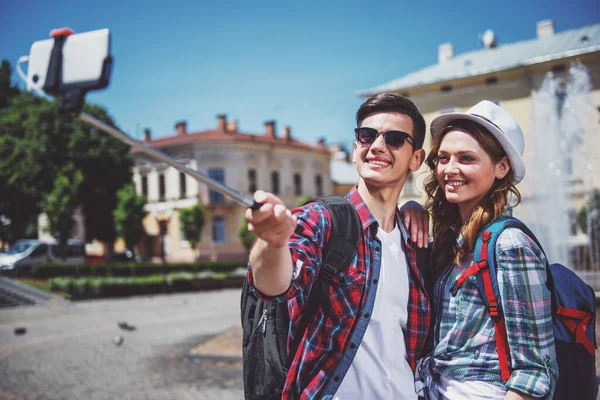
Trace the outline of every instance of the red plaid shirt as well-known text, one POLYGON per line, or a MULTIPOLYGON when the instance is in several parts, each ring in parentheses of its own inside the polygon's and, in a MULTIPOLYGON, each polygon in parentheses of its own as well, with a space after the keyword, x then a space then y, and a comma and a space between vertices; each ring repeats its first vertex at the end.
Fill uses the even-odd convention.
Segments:
MULTIPOLYGON (((282 399, 329 399, 334 395, 350 365, 365 332, 373 309, 381 265, 381 243, 377 237, 378 223, 368 209, 355 187, 346 196, 355 206, 362 224, 362 232, 357 254, 349 266, 334 277, 330 290, 330 311, 325 313, 320 306, 310 322, 288 373, 282 399)), ((267 298, 256 291, 261 298, 275 303, 287 300, 290 316, 290 334, 288 338, 288 348, 292 342, 302 316, 302 312, 321 264, 322 250, 330 235, 331 218, 329 213, 321 204, 311 203, 292 212, 297 215, 300 227, 289 241, 294 271, 292 283, 289 289, 281 295, 267 298)), ((425 344, 430 325, 430 303, 416 261, 416 253, 405 229, 401 224, 402 241, 410 275, 407 329, 404 333, 408 360, 413 370, 425 344)), ((253 283, 251 271, 248 282, 253 283)))

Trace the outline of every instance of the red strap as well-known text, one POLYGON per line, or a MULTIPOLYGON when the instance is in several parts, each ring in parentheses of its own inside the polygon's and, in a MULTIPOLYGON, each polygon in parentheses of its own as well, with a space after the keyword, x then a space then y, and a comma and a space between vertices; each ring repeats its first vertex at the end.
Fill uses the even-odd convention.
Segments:
POLYGON ((494 322, 494 326, 496 335, 496 343, 501 373, 501 378, 506 381, 510 378, 511 375, 509 363, 509 348, 505 320, 502 318, 494 322))
POLYGON ((509 364, 510 358, 509 349, 506 326, 503 316, 499 314, 497 300, 494 294, 489 268, 487 268, 487 248, 492 233, 486 230, 483 235, 483 240, 481 252, 481 263, 485 263, 486 267, 482 271, 482 276, 489 307, 489 313, 494 323, 496 343, 502 379, 506 381, 510 378, 511 373, 509 364))
POLYGON ((595 355, 595 346, 586 334, 587 329, 587 325, 593 318, 591 313, 575 309, 559 306, 556 312, 557 315, 563 322, 571 332, 575 334, 576 343, 581 343, 591 355, 595 355), (573 320, 575 319, 581 320, 578 324, 573 320))
POLYGON ((487 263, 484 261, 480 261, 475 263, 474 263, 462 273, 456 281, 456 285, 459 287, 463 286, 465 282, 470 276, 475 275, 481 271, 483 269, 487 268, 487 263))

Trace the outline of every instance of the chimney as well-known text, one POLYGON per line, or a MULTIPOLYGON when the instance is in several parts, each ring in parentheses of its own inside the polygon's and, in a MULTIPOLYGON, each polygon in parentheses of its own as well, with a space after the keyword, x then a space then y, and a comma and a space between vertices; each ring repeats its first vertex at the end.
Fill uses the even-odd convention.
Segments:
POLYGON ((218 121, 217 130, 222 132, 226 132, 227 130, 227 118, 226 114, 219 114, 218 116, 217 114, 218 121))
POLYGON ((450 43, 444 43, 439 45, 438 50, 438 61, 440 64, 445 62, 453 58, 454 56, 454 52, 453 45, 450 43))
POLYGON ((543 39, 554 35, 555 32, 554 27, 554 23, 553 21, 548 19, 549 20, 544 20, 537 22, 537 35, 538 39, 543 39))
POLYGON ((287 125, 284 129, 284 138, 286 141, 290 141, 292 140, 291 135, 291 128, 288 126, 287 125))
POLYGON ((238 123, 237 121, 227 122, 227 127, 226 129, 228 133, 237 133, 238 131, 238 123))
POLYGON ((144 141, 147 142, 151 141, 151 132, 149 128, 145 128, 147 129, 144 129, 144 141))
POLYGON ((317 142, 317 147, 321 148, 325 148, 326 147, 325 144, 325 139, 323 138, 319 138, 317 142))
POLYGON ((187 133, 186 129, 187 125, 187 122, 185 121, 179 121, 181 122, 177 122, 175 126, 177 132, 177 136, 185 135, 187 133))
POLYGON ((263 124, 265 124, 265 136, 269 138, 276 138, 275 125, 275 121, 273 120, 269 121, 267 121, 263 124))

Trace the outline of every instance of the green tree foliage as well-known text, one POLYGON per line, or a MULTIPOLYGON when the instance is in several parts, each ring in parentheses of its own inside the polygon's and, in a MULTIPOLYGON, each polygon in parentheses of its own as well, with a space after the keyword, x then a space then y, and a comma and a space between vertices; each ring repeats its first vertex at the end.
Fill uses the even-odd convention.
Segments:
POLYGON ((246 250, 249 254, 251 248, 255 241, 256 237, 253 233, 248 230, 248 222, 244 217, 242 224, 238 229, 237 234, 246 250))
POLYGON ((65 248, 75 223, 73 216, 78 203, 78 194, 79 188, 83 180, 83 176, 81 172, 67 166, 55 179, 52 191, 46 196, 42 210, 46 214, 48 221, 48 231, 57 239, 61 247, 65 248))
POLYGON ((134 251, 144 235, 144 228, 142 222, 147 213, 144 209, 146 199, 142 196, 136 194, 134 183, 128 183, 117 192, 117 206, 113 213, 114 223, 118 237, 122 238, 128 248, 134 251))
POLYGON ((7 60, 3 60, 0 64, 0 108, 6 108, 10 102, 10 100, 20 92, 18 88, 12 81, 12 68, 10 64, 7 60))
MULTIPOLYGON (((0 227, 0 240, 11 242, 18 238, 35 236, 37 217, 46 196, 53 191, 54 183, 66 164, 81 172, 83 177, 78 194, 78 205, 82 206, 86 227, 86 240, 97 239, 104 242, 112 243, 116 237, 112 213, 116 205, 116 191, 131 180, 131 160, 128 155, 130 146, 111 136, 96 130, 76 116, 58 114, 56 104, 27 93, 20 93, 10 82, 10 65, 4 61, 0 67, 0 165, 0 216, 4 215, 11 221, 11 225, 0 227)), ((109 124, 115 125, 104 108, 86 104, 86 111, 109 124)))
POLYGON ((306 195, 299 199, 297 203, 297 207, 301 207, 306 203, 314 199, 315 197, 310 195, 306 195))
POLYGON ((588 220, 592 219, 591 220, 592 224, 600 225, 600 190, 594 190, 591 195, 587 203, 582 207, 578 213, 577 218, 577 222, 580 228, 584 233, 588 234, 589 227, 588 226, 588 220), (591 215, 591 218, 588 218, 588 215, 591 215))
POLYGON ((193 249, 196 249, 198 244, 201 240, 201 233, 205 223, 205 213, 204 208, 201 204, 197 204, 191 207, 179 210, 179 219, 183 232, 185 238, 190 244, 193 249))

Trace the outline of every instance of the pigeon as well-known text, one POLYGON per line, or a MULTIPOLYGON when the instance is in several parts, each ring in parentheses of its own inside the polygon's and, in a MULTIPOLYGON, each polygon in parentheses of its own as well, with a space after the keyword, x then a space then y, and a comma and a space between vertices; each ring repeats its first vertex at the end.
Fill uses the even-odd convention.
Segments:
POLYGON ((16 327, 14 330, 14 334, 17 335, 24 335, 27 331, 28 330, 24 327, 16 327))
POLYGON ((120 321, 119 323, 118 321, 118 327, 123 330, 128 331, 132 331, 136 330, 136 327, 134 325, 130 325, 130 324, 124 321, 120 321))

